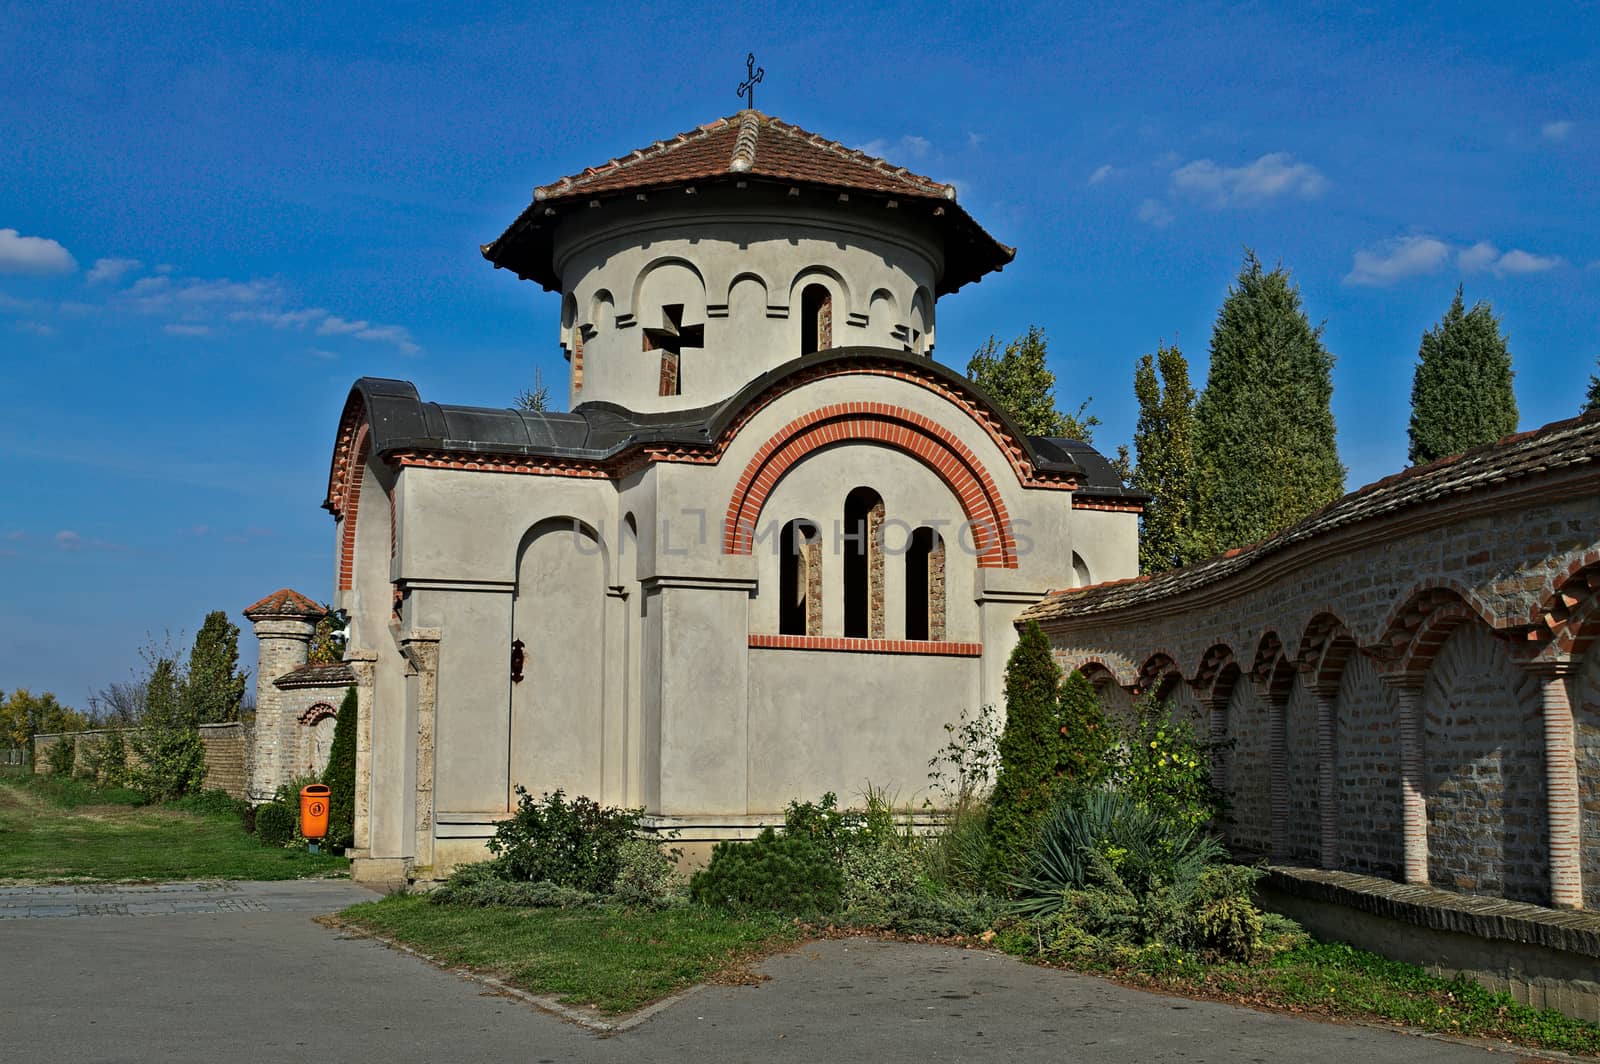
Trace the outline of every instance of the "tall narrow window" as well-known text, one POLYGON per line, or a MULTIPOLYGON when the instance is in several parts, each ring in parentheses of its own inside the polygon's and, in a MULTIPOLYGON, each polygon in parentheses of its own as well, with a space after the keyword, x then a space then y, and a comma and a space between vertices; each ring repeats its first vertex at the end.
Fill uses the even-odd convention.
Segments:
POLYGON ((841 541, 844 573, 844 635, 850 638, 884 638, 884 626, 882 527, 885 512, 882 498, 870 488, 857 487, 846 497, 841 541))
POLYGON ((779 634, 821 635, 821 538, 817 526, 811 522, 797 519, 787 523, 780 532, 779 634))
POLYGON ((831 294, 826 286, 819 284, 806 285, 802 292, 801 303, 802 331, 801 356, 832 348, 832 317, 831 294))
POLYGON ((945 638, 945 584, 944 547, 942 539, 934 529, 920 526, 912 534, 906 553, 906 598, 905 639, 941 641, 945 638))

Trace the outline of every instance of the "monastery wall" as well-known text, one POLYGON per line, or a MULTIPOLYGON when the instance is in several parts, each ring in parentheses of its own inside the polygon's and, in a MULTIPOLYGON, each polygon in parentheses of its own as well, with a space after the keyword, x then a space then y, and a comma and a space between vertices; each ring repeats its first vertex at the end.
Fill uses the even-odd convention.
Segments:
POLYGON ((1590 649, 1600 625, 1600 417, 1561 423, 1393 477, 1355 493, 1272 539, 1175 572, 1058 593, 1027 611, 1049 634, 1063 669, 1081 669, 1099 684, 1112 711, 1126 713, 1131 699, 1155 691, 1201 716, 1216 750, 1213 768, 1228 800, 1227 837, 1235 850, 1283 864, 1343 870, 1539 905, 1600 907, 1600 654, 1590 649))

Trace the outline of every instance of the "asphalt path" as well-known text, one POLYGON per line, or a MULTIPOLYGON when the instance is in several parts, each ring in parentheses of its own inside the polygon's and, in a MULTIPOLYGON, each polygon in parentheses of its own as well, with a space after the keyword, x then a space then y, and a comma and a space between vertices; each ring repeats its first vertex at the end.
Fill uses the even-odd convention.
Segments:
POLYGON ((373 896, 346 881, 304 881, 293 883, 209 883, 130 887, 0 888, 0 1060, 11 1062, 421 1062, 760 1062, 864 1061, 873 1064, 927 1064, 940 1061, 1159 1062, 1325 1062, 1329 1064, 1421 1064, 1519 1059, 1516 1055, 1370 1027, 1326 1023, 1125 989, 1094 978, 1037 968, 991 952, 851 939, 812 942, 765 962, 760 985, 699 988, 621 1033, 600 1034, 371 940, 330 930, 310 918, 373 896))

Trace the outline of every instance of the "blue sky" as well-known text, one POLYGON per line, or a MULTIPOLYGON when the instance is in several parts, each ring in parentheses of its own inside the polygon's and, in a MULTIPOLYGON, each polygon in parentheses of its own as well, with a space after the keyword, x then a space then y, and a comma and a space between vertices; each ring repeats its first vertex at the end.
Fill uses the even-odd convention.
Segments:
POLYGON ((940 359, 959 367, 984 337, 1046 328, 1064 407, 1091 395, 1105 451, 1132 435, 1132 363, 1160 340, 1178 340, 1203 382, 1210 326, 1246 244, 1291 268, 1337 362, 1334 405, 1352 488, 1403 466, 1410 379, 1420 333, 1443 312, 1457 283, 1493 304, 1511 338, 1524 429, 1576 413, 1600 347, 1600 13, 1595 6, 1106 5, 674 4, 643 11, 559 5, 0 4, 0 688, 49 689, 80 706, 90 690, 126 677, 146 636, 191 635, 208 608, 238 609, 282 585, 327 599, 333 572, 331 519, 318 508, 337 414, 352 379, 367 374, 410 378, 429 399, 501 406, 539 370, 562 392, 556 297, 490 268, 476 252, 524 207, 533 186, 733 111, 747 49, 766 67, 759 108, 959 186, 963 204, 1019 257, 1007 270, 940 302, 940 359))

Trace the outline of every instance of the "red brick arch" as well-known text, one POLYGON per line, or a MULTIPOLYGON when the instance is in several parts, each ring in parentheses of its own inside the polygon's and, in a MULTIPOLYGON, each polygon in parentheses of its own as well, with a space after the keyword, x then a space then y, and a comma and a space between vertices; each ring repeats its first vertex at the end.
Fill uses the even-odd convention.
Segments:
POLYGON ((840 441, 871 441, 900 450, 924 463, 954 492, 971 527, 980 568, 1015 568, 1018 564, 1016 546, 1008 514, 994 480, 977 456, 945 427, 916 412, 882 403, 853 402, 829 405, 794 420, 774 434, 754 455, 739 479, 728 504, 724 529, 724 554, 750 554, 753 548, 753 533, 767 497, 785 473, 812 452, 840 441))
POLYGON ((352 590, 354 584, 354 564, 356 545, 356 530, 363 476, 370 445, 370 426, 363 422, 355 434, 352 450, 355 457, 345 472, 340 511, 342 518, 338 587, 342 591, 352 590))

